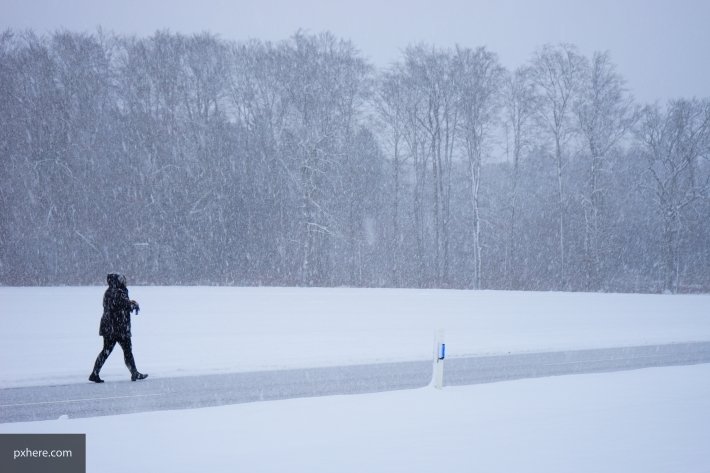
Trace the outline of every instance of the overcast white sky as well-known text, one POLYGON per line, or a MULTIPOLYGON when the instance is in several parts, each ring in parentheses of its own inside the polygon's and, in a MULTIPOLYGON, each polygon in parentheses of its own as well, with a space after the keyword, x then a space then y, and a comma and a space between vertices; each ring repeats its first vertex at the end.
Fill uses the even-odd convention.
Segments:
POLYGON ((0 29, 32 29, 42 34, 63 28, 73 31, 94 32, 98 26, 117 33, 148 36, 158 29, 187 33, 210 31, 224 38, 240 40, 254 38, 276 41, 287 38, 300 28, 314 33, 327 30, 342 38, 350 39, 375 65, 383 66, 397 59, 402 49, 411 43, 424 42, 443 47, 485 45, 498 54, 504 65, 513 68, 526 62, 536 48, 545 43, 572 42, 588 55, 597 50, 610 50, 629 87, 641 102, 683 97, 710 97, 710 0, 360 0, 356 1, 316 0, 38 0, 0 0, 0 29))

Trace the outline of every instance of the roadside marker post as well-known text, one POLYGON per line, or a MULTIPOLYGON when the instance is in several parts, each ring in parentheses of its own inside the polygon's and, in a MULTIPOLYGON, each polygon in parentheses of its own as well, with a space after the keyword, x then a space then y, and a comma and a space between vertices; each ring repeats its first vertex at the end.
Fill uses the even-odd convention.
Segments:
POLYGON ((446 355, 446 345, 444 339, 444 330, 438 330, 436 336, 434 363, 433 382, 435 389, 443 389, 444 362, 446 355))

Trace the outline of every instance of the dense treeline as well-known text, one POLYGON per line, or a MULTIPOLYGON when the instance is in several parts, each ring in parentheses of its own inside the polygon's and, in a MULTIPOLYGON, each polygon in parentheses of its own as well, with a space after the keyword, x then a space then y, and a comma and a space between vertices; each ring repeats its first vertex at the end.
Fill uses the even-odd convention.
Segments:
POLYGON ((191 36, 162 32, 147 38, 61 32, 46 37, 7 31, 0 36, 0 284, 98 284, 109 270, 125 271, 132 283, 431 287, 615 291, 708 291, 710 287, 710 100, 683 99, 645 106, 636 105, 607 53, 585 57, 571 44, 544 46, 518 70, 505 70, 494 53, 484 48, 440 49, 425 45, 411 46, 386 70, 373 69, 352 44, 330 35, 297 34, 282 43, 226 41, 207 33, 191 36))

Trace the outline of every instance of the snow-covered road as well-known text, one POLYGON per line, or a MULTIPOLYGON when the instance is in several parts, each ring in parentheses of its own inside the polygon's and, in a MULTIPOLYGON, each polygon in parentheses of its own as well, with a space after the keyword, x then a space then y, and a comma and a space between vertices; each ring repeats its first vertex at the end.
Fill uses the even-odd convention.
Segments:
MULTIPOLYGON (((0 390, 0 423, 58 419, 63 416, 78 418, 163 410, 188 409, 261 401, 343 394, 361 394, 423 387, 431 381, 432 364, 427 362, 401 362, 364 365, 238 373, 170 378, 153 377, 141 382, 110 382, 98 385, 88 383, 6 389, 0 390)), ((466 385, 516 379, 597 372, 605 372, 663 366, 710 363, 710 342, 648 346, 455 358, 446 362, 445 385, 466 385)))
POLYGON ((74 418, 163 410, 199 408, 259 401, 339 394, 351 394, 402 389, 425 386, 431 376, 431 364, 419 362, 386 364, 238 373, 169 378, 149 377, 146 381, 136 382, 125 381, 100 384, 86 383, 57 386, 29 387, 0 390, 0 423, 9 422, 56 419, 64 415, 74 418))

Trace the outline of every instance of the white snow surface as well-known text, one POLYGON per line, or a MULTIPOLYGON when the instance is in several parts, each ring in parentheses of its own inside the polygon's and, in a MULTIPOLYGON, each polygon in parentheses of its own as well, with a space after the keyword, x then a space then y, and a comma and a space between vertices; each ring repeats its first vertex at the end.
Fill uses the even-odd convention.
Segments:
POLYGON ((537 473, 707 473, 710 468, 710 364, 598 374, 551 377, 437 390, 430 388, 375 394, 271 401, 211 408, 0 425, 0 433, 86 433, 88 472, 164 471, 174 473, 212 472, 397 473, 429 473, 434 471, 504 473, 514 472, 537 473))
MULTIPOLYGON (((39 422, 0 424, 0 433, 85 433, 87 437, 87 471, 254 472, 429 472, 433 471, 562 473, 567 472, 710 472, 710 364, 619 372, 532 379, 462 387, 426 388, 386 393, 273 401, 209 408, 39 422)), ((690 296, 393 290, 326 289, 130 287, 130 295, 141 303, 141 314, 133 320, 133 341, 139 368, 155 377, 208 373, 405 360, 431 359, 435 330, 445 329, 448 356, 622 346, 710 340, 710 296, 690 296)), ((97 333, 103 287, 82 288, 0 288, 0 387, 85 382, 101 343, 97 333)), ((127 379, 119 347, 101 373, 108 382, 127 379)))

